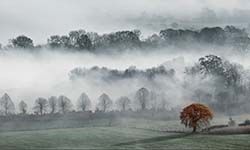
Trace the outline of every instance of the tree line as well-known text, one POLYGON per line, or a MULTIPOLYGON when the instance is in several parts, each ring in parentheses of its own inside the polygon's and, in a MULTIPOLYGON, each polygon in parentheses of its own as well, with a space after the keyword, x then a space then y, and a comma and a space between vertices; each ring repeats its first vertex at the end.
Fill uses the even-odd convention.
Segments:
POLYGON ((27 49, 34 50, 46 48, 51 49, 60 49, 82 51, 86 51, 98 53, 98 52, 102 53, 105 50, 115 49, 116 51, 120 51, 128 49, 136 49, 159 48, 169 46, 187 47, 198 45, 206 45, 227 46, 231 46, 237 48, 241 50, 245 50, 249 48, 250 40, 249 36, 245 29, 240 29, 234 26, 226 26, 225 28, 217 27, 205 27, 199 30, 181 29, 174 29, 170 28, 162 30, 158 33, 147 37, 142 40, 140 30, 128 30, 109 33, 101 35, 95 32, 88 32, 84 30, 79 30, 71 31, 66 35, 53 35, 48 38, 46 44, 42 45, 34 45, 33 41, 31 38, 24 35, 17 36, 16 38, 9 40, 9 44, 3 47, 5 49, 27 49))
MULTIPOLYGON (((167 101, 162 95, 158 95, 154 92, 147 89, 143 87, 138 90, 135 95, 134 102, 126 96, 122 96, 115 101, 112 100, 109 95, 104 93, 99 96, 97 106, 96 104, 95 112, 106 112, 114 110, 125 111, 129 111, 127 110, 133 111, 132 104, 136 104, 138 107, 135 109, 144 111, 148 109, 159 110, 167 110, 167 101), (156 101, 160 102, 158 106, 155 105, 156 101)), ((57 96, 52 96, 47 99, 42 97, 39 97, 35 100, 34 105, 32 108, 33 112, 31 111, 30 113, 38 115, 52 114, 57 113, 61 113, 63 114, 74 111, 91 111, 92 102, 86 93, 83 92, 79 97, 76 102, 76 110, 74 110, 72 101, 67 97, 63 95, 57 96)), ((0 109, 1 115, 6 116, 16 114, 16 107, 14 103, 10 97, 6 92, 0 99, 0 109)), ((23 100, 18 103, 18 112, 21 114, 28 114, 28 104, 23 100)))
MULTIPOLYGON (((190 100, 195 102, 202 103, 209 105, 214 111, 232 115, 232 113, 236 113, 249 112, 250 105, 249 101, 250 93, 250 74, 249 70, 244 68, 241 64, 235 63, 216 55, 207 55, 203 57, 200 57, 196 63, 190 66, 185 66, 184 76, 181 82, 176 81, 177 77, 175 71, 176 68, 168 69, 162 65, 144 70, 139 70, 133 67, 123 70, 110 69, 108 68, 93 67, 89 69, 81 68, 77 68, 73 69, 70 73, 70 79, 74 80, 83 78, 88 77, 96 73, 100 78, 103 82, 111 83, 125 79, 131 78, 132 79, 146 79, 154 88, 159 89, 164 88, 157 82, 162 81, 166 85, 164 91, 171 94, 173 89, 171 89, 172 87, 167 85, 177 84, 178 88, 178 91, 174 91, 174 95, 182 94, 181 95, 182 100, 190 100)), ((174 102, 175 97, 172 95, 167 95, 170 102, 174 102)))
POLYGON ((164 65, 160 65, 160 66, 149 68, 145 70, 141 70, 136 68, 135 66, 131 66, 123 71, 123 70, 112 69, 105 67, 101 67, 95 66, 88 69, 84 68, 77 67, 70 71, 69 76, 71 80, 72 80, 85 77, 89 75, 97 74, 102 74, 102 79, 106 81, 113 81, 123 79, 139 77, 140 78, 144 77, 148 79, 151 79, 157 76, 163 76, 171 78, 175 75, 175 70, 173 69, 167 69, 164 65))

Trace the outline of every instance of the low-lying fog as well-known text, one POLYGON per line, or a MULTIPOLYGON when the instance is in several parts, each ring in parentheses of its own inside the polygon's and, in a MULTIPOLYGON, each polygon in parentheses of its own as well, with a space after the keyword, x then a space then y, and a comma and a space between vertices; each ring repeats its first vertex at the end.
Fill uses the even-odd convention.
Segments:
MULTIPOLYGON (((0 94, 8 93, 11 97, 15 104, 22 100, 26 101, 31 109, 32 105, 33 107, 34 101, 37 97, 43 97, 47 98, 53 95, 58 96, 62 94, 70 98, 74 104, 81 93, 86 92, 95 104, 97 99, 104 92, 110 95, 110 97, 114 100, 123 95, 130 96, 137 90, 142 87, 152 88, 153 87, 140 78, 109 83, 105 83, 101 81, 95 81, 95 77, 91 78, 73 81, 69 77, 69 72, 76 67, 90 68, 94 66, 105 67, 113 69, 124 70, 131 66, 135 66, 139 69, 144 69, 156 67, 162 64, 169 68, 173 67, 176 71, 176 78, 172 85, 167 81, 162 81, 159 79, 162 89, 160 90, 164 91, 166 87, 171 87, 168 94, 171 95, 169 101, 173 104, 179 104, 183 102, 181 98, 182 91, 177 83, 183 80, 184 67, 192 65, 201 57, 211 53, 204 50, 198 53, 190 51, 182 52, 176 52, 168 50, 163 50, 156 53, 134 52, 130 52, 118 55, 96 55, 88 53, 58 52, 59 51, 44 50, 37 53, 32 53, 28 51, 18 50, 13 50, 9 51, 2 51, 0 54, 0 66, 1 70, 0 77, 0 94), (176 96, 176 100, 172 100, 170 99, 176 96)), ((231 60, 229 61, 240 63, 246 68, 248 68, 248 57, 231 54, 223 54, 223 50, 222 52, 213 52, 213 54, 217 54, 231 60)))

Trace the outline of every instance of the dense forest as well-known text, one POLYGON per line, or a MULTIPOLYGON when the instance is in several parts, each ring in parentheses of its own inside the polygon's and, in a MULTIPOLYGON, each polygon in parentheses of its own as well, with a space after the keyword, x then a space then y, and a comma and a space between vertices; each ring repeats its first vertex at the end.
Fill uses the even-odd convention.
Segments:
POLYGON ((209 46, 210 47, 214 46, 225 47, 231 47, 241 51, 249 50, 250 39, 245 29, 240 29, 234 26, 226 26, 225 28, 217 27, 205 27, 199 30, 181 29, 174 29, 170 28, 162 30, 158 33, 152 35, 145 38, 142 37, 140 30, 125 31, 121 31, 104 34, 99 34, 95 32, 89 32, 82 30, 71 31, 66 35, 53 35, 48 38, 46 44, 42 45, 34 45, 33 40, 29 37, 22 35, 10 40, 8 45, 2 47, 2 49, 22 49, 37 50, 46 48, 53 49, 62 50, 60 49, 68 50, 83 51, 87 51, 95 53, 104 53, 109 51, 114 52, 118 52, 127 50, 146 49, 154 49, 168 47, 172 46, 181 48, 209 46))

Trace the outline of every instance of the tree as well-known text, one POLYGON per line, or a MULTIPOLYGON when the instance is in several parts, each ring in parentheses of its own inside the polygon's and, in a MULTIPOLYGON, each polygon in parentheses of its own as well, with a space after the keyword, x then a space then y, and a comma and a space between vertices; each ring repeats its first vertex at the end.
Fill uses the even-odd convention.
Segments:
POLYGON ((60 38, 61 44, 63 48, 72 48, 72 47, 70 43, 70 38, 69 37, 64 35, 65 36, 61 36, 60 38))
POLYGON ((98 102, 99 109, 103 111, 104 112, 105 112, 109 109, 110 109, 112 105, 112 101, 107 94, 103 93, 99 98, 98 101, 99 99, 99 104, 98 102))
POLYGON ((77 30, 79 31, 71 31, 69 34, 70 43, 72 46, 74 48, 79 50, 88 49, 88 50, 92 48, 92 42, 88 36, 86 32, 87 31, 81 30, 77 30))
POLYGON ((4 114, 5 115, 13 114, 15 111, 15 106, 11 99, 7 93, 5 93, 1 98, 0 102, 1 108, 1 110, 4 114))
POLYGON ((234 104, 233 101, 233 95, 232 91, 221 91, 219 92, 215 95, 216 103, 215 109, 218 109, 215 111, 226 113, 228 115, 230 112, 230 105, 234 104))
POLYGON ((56 112, 57 102, 57 97, 53 96, 51 96, 50 98, 49 96, 48 103, 49 103, 50 113, 52 114, 56 112))
POLYGON ((194 74, 198 73, 199 75, 200 73, 206 75, 212 75, 220 79, 216 81, 222 82, 227 88, 231 86, 232 87, 236 87, 240 82, 242 77, 241 73, 242 75, 243 66, 242 66, 238 64, 230 63, 229 61, 225 60, 224 60, 218 56, 214 55, 207 55, 207 56, 199 58, 199 64, 197 64, 193 67, 191 69, 187 70, 187 73, 196 75, 194 74))
POLYGON ((169 103, 168 102, 168 98, 166 94, 162 92, 162 93, 159 94, 159 106, 160 110, 166 110, 168 107, 169 103))
POLYGON ((186 42, 188 44, 190 44, 190 42, 197 42, 198 32, 189 30, 185 30, 179 29, 178 30, 172 29, 167 29, 165 30, 161 30, 159 35, 160 35, 161 38, 165 40, 168 44, 182 44, 186 42))
POLYGON ((19 36, 14 39, 10 40, 10 41, 14 48, 24 48, 22 49, 30 48, 34 48, 33 41, 33 40, 28 37, 27 37, 23 35, 22 35, 20 36, 19 36))
POLYGON ((40 97, 36 99, 34 108, 35 112, 41 115, 45 114, 47 111, 48 107, 48 103, 47 99, 40 97))
POLYGON ((81 35, 80 36, 77 40, 78 48, 82 50, 83 49, 89 49, 87 50, 91 49, 92 45, 92 43, 88 36, 85 34, 81 35))
POLYGON ((128 97, 124 96, 120 97, 117 101, 117 104, 119 108, 123 111, 125 111, 130 107, 131 101, 128 97))
POLYGON ((74 31, 70 31, 69 36, 71 44, 72 45, 75 47, 77 43, 77 39, 82 35, 86 34, 86 31, 84 30, 78 30, 74 31))
POLYGON ((207 55, 207 56, 199 58, 200 69, 201 73, 208 74, 218 75, 223 73, 224 70, 223 65, 223 61, 219 56, 213 55, 207 55))
POLYGON ((86 95, 88 94, 82 93, 78 99, 77 102, 77 108, 82 111, 85 111, 89 109, 91 105, 91 102, 88 96, 86 95))
POLYGON ((52 35, 54 36, 50 36, 50 37, 47 41, 47 42, 49 46, 49 47, 54 48, 60 48, 62 45, 61 37, 58 35, 52 35))
POLYGON ((218 27, 214 27, 210 28, 206 27, 202 29, 201 30, 199 34, 199 37, 200 41, 206 43, 210 44, 223 45, 225 41, 226 37, 225 32, 222 28, 218 27))
POLYGON ((206 90, 201 89, 198 89, 194 90, 192 97, 194 101, 201 103, 204 103, 202 102, 207 103, 211 103, 212 99, 212 94, 206 91, 206 90))
POLYGON ((23 101, 22 100, 19 104, 19 109, 22 114, 26 114, 27 112, 27 108, 28 108, 27 104, 23 101))
POLYGON ((136 96, 135 97, 140 106, 141 110, 145 110, 148 106, 150 95, 149 91, 147 90, 149 89, 144 88, 139 89, 136 93, 136 96))
POLYGON ((150 91, 150 101, 151 99, 150 104, 150 108, 154 111, 156 111, 158 106, 159 98, 159 94, 153 91, 150 91))
POLYGON ((213 114, 209 107, 206 106, 202 104, 196 103, 195 103, 188 106, 183 109, 180 115, 181 123, 185 125, 187 127, 193 128, 193 132, 196 132, 197 127, 201 127, 203 125, 208 125, 210 120, 213 118, 213 114))
POLYGON ((52 35, 54 36, 50 36, 50 37, 47 41, 48 46, 52 48, 72 48, 71 41, 70 43, 70 39, 69 37, 65 35, 61 36, 57 35, 52 35))
POLYGON ((63 113, 64 114, 67 112, 71 111, 73 105, 72 104, 70 99, 65 96, 61 95, 60 97, 59 95, 58 101, 58 105, 59 111, 63 113))

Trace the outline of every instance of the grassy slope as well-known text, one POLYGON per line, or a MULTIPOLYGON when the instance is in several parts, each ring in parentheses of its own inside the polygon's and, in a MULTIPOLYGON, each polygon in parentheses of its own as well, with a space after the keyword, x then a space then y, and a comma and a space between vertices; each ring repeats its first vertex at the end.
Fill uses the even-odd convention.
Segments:
POLYGON ((6 149, 8 148, 13 149, 17 148, 21 149, 28 148, 32 149, 47 148, 56 148, 60 149, 65 148, 95 149, 97 148, 106 149, 115 148, 113 149, 121 148, 125 148, 132 149, 130 148, 162 149, 181 149, 189 149, 226 148, 241 149, 250 147, 250 140, 249 142, 250 135, 229 135, 225 136, 211 135, 194 135, 174 134, 155 132, 147 130, 130 128, 108 127, 85 127, 87 128, 64 129, 58 129, 35 131, 4 132, 0 133, 0 145, 1 149, 6 149))

